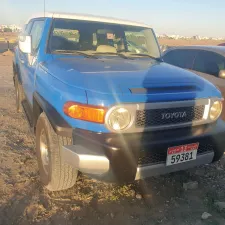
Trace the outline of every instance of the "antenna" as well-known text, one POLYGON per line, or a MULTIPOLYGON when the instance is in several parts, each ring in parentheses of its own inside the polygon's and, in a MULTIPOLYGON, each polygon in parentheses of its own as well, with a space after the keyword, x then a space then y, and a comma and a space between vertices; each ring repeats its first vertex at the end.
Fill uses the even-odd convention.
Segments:
POLYGON ((45 16, 45 0, 44 1, 44 18, 45 16))

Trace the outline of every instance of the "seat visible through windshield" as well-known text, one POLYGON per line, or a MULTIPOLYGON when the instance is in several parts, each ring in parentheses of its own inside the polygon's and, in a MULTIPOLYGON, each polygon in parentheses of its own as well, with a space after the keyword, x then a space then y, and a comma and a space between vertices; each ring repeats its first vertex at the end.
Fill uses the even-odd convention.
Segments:
POLYGON ((116 24, 109 24, 97 22, 79 21, 75 20, 61 19, 55 19, 54 22, 49 44, 49 49, 51 52, 64 51, 82 51, 99 54, 111 53, 112 54, 121 53, 119 52, 129 53, 148 54, 154 57, 159 57, 160 55, 158 46, 153 30, 149 28, 124 25, 116 24))

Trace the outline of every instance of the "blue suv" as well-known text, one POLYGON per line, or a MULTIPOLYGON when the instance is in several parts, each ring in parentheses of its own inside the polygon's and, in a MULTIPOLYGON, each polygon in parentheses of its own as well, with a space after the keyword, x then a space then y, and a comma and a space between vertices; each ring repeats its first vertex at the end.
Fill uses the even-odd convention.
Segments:
POLYGON ((41 180, 48 190, 55 191, 71 188, 75 183, 80 172, 94 178, 107 181, 128 182, 153 176, 186 169, 219 160, 224 153, 225 139, 225 124, 220 118, 222 107, 222 97, 220 91, 209 82, 191 72, 170 65, 163 62, 154 30, 147 25, 134 22, 89 15, 46 13, 45 18, 41 15, 29 20, 23 32, 19 37, 19 43, 15 50, 13 65, 17 112, 23 110, 36 137, 36 150, 41 180), (139 49, 146 49, 139 52, 129 47, 128 43, 133 43, 139 49))

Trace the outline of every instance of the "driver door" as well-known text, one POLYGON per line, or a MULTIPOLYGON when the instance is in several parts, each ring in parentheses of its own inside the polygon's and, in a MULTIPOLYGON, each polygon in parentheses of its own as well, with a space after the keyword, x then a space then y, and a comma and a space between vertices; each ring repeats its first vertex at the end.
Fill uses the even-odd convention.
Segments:
POLYGON ((24 91, 27 99, 30 104, 31 105, 32 105, 33 99, 33 94, 35 87, 35 72, 37 64, 37 60, 39 48, 40 41, 42 36, 42 33, 44 25, 44 20, 34 20, 33 23, 32 27, 29 34, 31 37, 32 43, 31 50, 32 48, 31 54, 24 54, 22 59, 21 61, 21 65, 23 76, 22 74, 23 78, 24 91))

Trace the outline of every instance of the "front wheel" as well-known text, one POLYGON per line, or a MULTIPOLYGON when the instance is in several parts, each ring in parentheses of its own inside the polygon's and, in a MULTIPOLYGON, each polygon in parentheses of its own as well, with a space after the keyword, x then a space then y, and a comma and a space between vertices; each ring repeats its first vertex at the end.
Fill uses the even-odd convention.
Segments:
POLYGON ((63 163, 61 155, 62 147, 64 145, 72 145, 72 139, 70 138, 60 136, 56 134, 51 125, 44 111, 39 117, 37 122, 36 131, 36 150, 41 181, 45 185, 48 190, 53 191, 58 191, 70 188, 75 184, 78 172, 78 171, 67 164, 63 163))

